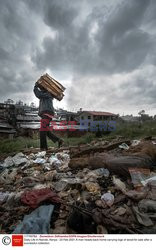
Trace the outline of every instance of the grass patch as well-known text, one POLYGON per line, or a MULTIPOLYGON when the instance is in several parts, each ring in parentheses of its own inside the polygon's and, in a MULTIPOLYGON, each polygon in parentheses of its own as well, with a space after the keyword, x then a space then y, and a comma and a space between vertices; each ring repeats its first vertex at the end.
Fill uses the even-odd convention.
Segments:
MULTIPOLYGON (((40 146, 40 142, 39 135, 37 138, 36 136, 33 138, 23 137, 19 137, 12 139, 14 140, 6 139, 1 139, 0 149, 0 153, 5 153, 18 152, 24 149, 27 149, 32 147, 35 148, 39 148, 40 146)), ((67 137, 63 137, 65 144, 65 146, 74 146, 82 144, 90 143, 95 137, 95 135, 91 133, 87 133, 87 134, 81 137, 73 137, 69 138, 67 137)), ((52 141, 48 139, 48 146, 51 147, 57 147, 57 143, 53 143, 52 141)))
POLYGON ((117 136, 122 136, 126 138, 132 139, 136 139, 143 138, 149 136, 156 136, 156 121, 147 121, 143 123, 119 123, 117 122, 116 130, 112 132, 108 135, 103 135, 103 137, 108 139, 112 139, 117 136))
MULTIPOLYGON (((102 137, 105 140, 110 140, 116 137, 117 136, 122 136, 126 138, 133 139, 138 139, 143 138, 147 136, 156 136, 156 121, 147 121, 142 124, 136 123, 118 123, 117 121, 117 126, 116 131, 114 131, 109 134, 103 134, 102 137)), ((0 148, 0 153, 3 153, 18 152, 24 149, 27 149, 32 147, 35 148, 39 148, 40 146, 40 141, 39 136, 35 136, 34 138, 22 137, 14 138, 13 140, 7 139, 1 139, 0 148)), ((88 132, 88 133, 84 135, 81 137, 63 137, 66 146, 73 146, 90 143, 90 142, 96 138, 95 133, 88 132)), ((52 141, 48 139, 48 146, 55 147, 57 146, 57 142, 56 144, 52 142, 52 141)))

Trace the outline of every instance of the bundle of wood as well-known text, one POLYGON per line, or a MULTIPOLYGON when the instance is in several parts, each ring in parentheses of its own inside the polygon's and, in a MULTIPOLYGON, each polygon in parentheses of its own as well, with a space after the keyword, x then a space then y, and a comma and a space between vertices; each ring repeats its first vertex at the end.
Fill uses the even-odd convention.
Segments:
POLYGON ((63 93, 65 89, 61 84, 46 73, 47 74, 45 74, 39 78, 37 82, 39 86, 40 88, 40 86, 47 90, 48 92, 54 96, 54 98, 55 98, 60 101, 63 99, 64 95, 63 93))

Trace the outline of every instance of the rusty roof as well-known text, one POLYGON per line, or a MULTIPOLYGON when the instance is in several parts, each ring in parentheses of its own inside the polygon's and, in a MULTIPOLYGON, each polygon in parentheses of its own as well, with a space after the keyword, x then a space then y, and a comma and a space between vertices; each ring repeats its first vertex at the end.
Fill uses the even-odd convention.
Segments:
POLYGON ((117 115, 109 112, 95 111, 82 111, 81 115, 83 113, 87 113, 91 115, 100 116, 117 116, 117 115))

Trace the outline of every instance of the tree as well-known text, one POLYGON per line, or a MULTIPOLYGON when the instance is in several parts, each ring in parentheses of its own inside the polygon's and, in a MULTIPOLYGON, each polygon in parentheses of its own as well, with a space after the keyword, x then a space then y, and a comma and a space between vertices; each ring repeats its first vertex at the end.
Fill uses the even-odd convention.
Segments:
POLYGON ((35 108, 35 106, 34 102, 31 102, 30 107, 35 108))
POLYGON ((141 116, 145 114, 145 110, 142 110, 137 113, 141 116))
POLYGON ((6 99, 8 100, 3 103, 9 104, 13 104, 15 102, 11 99, 6 99))
POLYGON ((152 116, 151 118, 147 113, 146 115, 145 110, 142 110, 137 113, 141 116, 140 117, 141 122, 147 121, 148 120, 152 120, 152 116))

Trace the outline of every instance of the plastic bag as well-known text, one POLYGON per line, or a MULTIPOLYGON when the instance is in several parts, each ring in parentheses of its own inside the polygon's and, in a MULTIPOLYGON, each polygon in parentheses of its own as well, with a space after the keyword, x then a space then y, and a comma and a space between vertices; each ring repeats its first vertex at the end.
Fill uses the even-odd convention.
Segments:
POLYGON ((111 207, 113 205, 114 201, 114 195, 112 194, 111 193, 110 191, 106 193, 101 196, 101 200, 108 206, 111 207))
POLYGON ((46 151, 40 151, 42 152, 38 152, 36 155, 37 159, 39 157, 40 158, 41 157, 45 157, 46 153, 46 151))
POLYGON ((120 180, 120 179, 115 177, 114 175, 113 177, 113 182, 116 188, 119 190, 124 193, 126 192, 126 187, 125 183, 120 180))
POLYGON ((143 186, 147 185, 147 184, 152 182, 155 181, 156 181, 156 176, 153 176, 149 178, 141 181, 141 182, 143 186))
POLYGON ((121 143, 123 144, 119 145, 119 148, 127 150, 129 149, 129 146, 125 143, 121 143))
POLYGON ((93 171, 91 171, 100 176, 103 176, 107 178, 107 176, 108 178, 110 173, 108 169, 102 168, 98 168, 100 169, 97 169, 93 171))
POLYGON ((4 161, 4 162, 0 164, 3 168, 7 168, 13 166, 14 164, 13 160, 11 156, 8 156, 4 161))
POLYGON ((12 158, 15 166, 24 165, 26 163, 27 163, 28 160, 27 159, 25 155, 21 152, 17 154, 12 158))
POLYGON ((62 161, 58 159, 55 155, 52 155, 49 159, 50 165, 57 167, 60 167, 62 165, 62 161))
POLYGON ((47 206, 41 206, 36 209, 30 214, 29 215, 25 215, 23 220, 16 228, 13 232, 13 234, 47 234, 49 233, 51 217, 54 209, 54 205, 49 205, 47 206))
POLYGON ((133 140, 131 144, 132 147, 137 146, 140 142, 140 140, 133 140))
POLYGON ((46 163, 46 160, 42 158, 35 158, 37 159, 32 162, 39 164, 43 164, 46 163))
POLYGON ((132 180, 132 182, 135 188, 138 188, 144 186, 144 182, 145 184, 146 182, 145 183, 146 179, 149 179, 150 173, 150 169, 140 168, 129 168, 129 172, 132 180))

